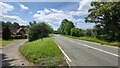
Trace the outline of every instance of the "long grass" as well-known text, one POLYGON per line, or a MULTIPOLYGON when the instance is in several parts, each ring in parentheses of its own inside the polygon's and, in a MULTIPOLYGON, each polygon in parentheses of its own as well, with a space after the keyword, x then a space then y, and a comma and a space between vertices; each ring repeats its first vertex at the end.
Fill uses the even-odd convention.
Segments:
POLYGON ((27 60, 35 64, 43 66, 67 66, 67 64, 64 58, 64 56, 56 44, 53 40, 52 38, 42 38, 44 39, 40 39, 36 41, 26 43, 26 44, 21 46, 19 49, 23 56, 25 56, 27 60))
POLYGON ((102 44, 103 45, 107 45, 120 47, 120 42, 109 42, 102 40, 100 40, 96 38, 90 37, 85 37, 87 36, 83 37, 77 37, 65 35, 62 35, 70 38, 72 38, 82 40, 89 41, 102 44))

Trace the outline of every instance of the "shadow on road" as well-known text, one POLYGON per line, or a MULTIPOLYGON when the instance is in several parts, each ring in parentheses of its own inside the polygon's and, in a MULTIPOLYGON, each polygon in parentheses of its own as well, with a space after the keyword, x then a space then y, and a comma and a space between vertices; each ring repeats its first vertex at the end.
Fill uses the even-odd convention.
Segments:
POLYGON ((3 54, 1 54, 2 56, 2 67, 7 66, 11 66, 11 62, 12 62, 17 59, 8 59, 7 55, 3 54))

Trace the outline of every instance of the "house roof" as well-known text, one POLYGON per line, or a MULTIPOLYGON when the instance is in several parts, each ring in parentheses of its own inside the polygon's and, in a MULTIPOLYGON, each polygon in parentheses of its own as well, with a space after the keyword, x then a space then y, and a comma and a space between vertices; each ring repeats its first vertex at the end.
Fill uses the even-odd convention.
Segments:
POLYGON ((16 33, 16 32, 18 29, 19 28, 13 27, 9 27, 11 33, 16 33))
POLYGON ((23 28, 11 27, 9 27, 10 31, 10 32, 15 34, 20 32, 21 30, 25 30, 23 28))
POLYGON ((22 28, 20 28, 15 32, 18 33, 22 30, 24 29, 22 28))

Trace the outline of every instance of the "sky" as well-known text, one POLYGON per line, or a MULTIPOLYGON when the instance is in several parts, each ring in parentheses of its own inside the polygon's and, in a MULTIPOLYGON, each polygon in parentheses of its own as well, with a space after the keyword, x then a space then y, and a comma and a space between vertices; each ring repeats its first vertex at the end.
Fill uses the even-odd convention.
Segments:
POLYGON ((64 19, 68 19, 68 20, 72 21, 77 28, 86 29, 91 28, 96 24, 90 23, 86 23, 84 22, 84 18, 89 14, 87 10, 91 8, 90 3, 91 1, 86 0, 82 0, 79 2, 0 2, 0 10, 3 10, 1 11, 0 12, 0 21, 6 21, 17 22, 21 25, 29 25, 29 21, 30 22, 34 20, 38 22, 45 22, 49 24, 50 24, 56 31, 58 27, 59 28, 60 25, 62 20, 64 19))

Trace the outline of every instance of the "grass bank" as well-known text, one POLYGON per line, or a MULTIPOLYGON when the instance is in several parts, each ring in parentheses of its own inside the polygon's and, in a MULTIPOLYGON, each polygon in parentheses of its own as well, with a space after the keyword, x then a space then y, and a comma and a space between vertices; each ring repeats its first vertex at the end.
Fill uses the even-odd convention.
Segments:
POLYGON ((64 56, 56 44, 53 40, 52 38, 42 38, 44 39, 40 39, 32 42, 25 43, 27 44, 21 46, 19 49, 22 55, 25 56, 26 59, 31 62, 38 65, 45 66, 67 66, 66 59, 65 61, 64 56))
POLYGON ((102 44, 103 45, 108 45, 120 47, 120 42, 108 42, 101 40, 100 40, 96 38, 90 37, 75 37, 66 35, 62 35, 70 38, 82 40, 89 41, 102 44))
POLYGON ((4 46, 11 43, 18 41, 19 40, 0 40, 0 46, 4 46))

